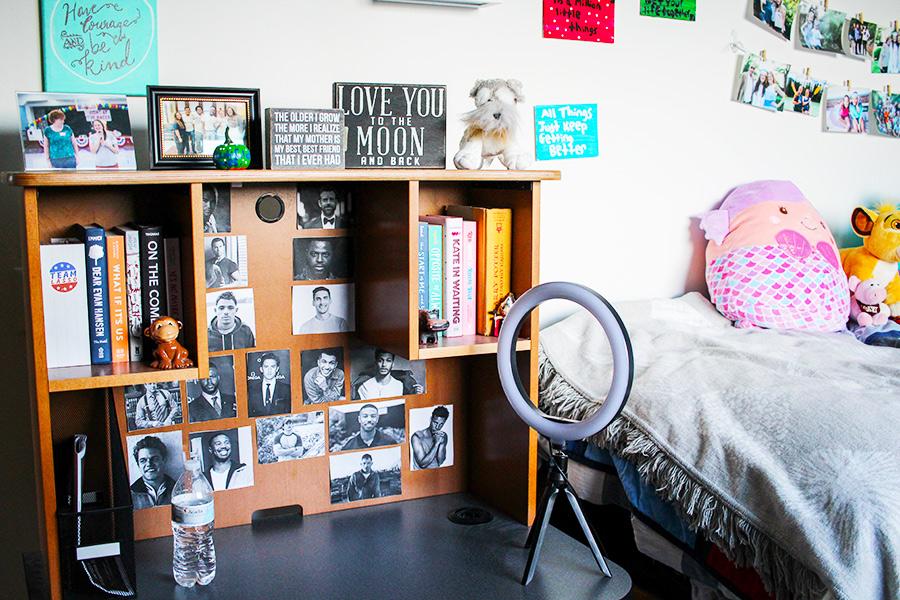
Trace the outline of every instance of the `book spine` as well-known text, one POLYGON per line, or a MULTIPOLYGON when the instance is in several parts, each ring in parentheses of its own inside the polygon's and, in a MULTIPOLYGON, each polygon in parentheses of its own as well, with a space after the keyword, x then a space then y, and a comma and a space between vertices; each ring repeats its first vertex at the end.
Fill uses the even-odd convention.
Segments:
POLYGON ((56 244, 40 246, 42 288, 47 368, 54 368, 87 365, 91 364, 91 350, 87 287, 87 271, 85 267, 85 252, 83 244, 56 244))
POLYGON ((87 288, 90 322, 89 326, 91 341, 91 364, 111 364, 110 313, 108 289, 108 276, 105 231, 99 227, 91 226, 83 228, 82 234, 85 245, 85 258, 88 271, 88 284, 87 288))
MULTIPOLYGON (((157 226, 148 226, 140 228, 140 253, 141 275, 142 311, 142 330, 150 325, 152 321, 164 315, 166 310, 164 254, 163 243, 161 228, 157 226)), ((149 344, 145 340, 144 345, 146 355, 149 344)))
POLYGON ((125 276, 126 265, 124 236, 119 235, 107 235, 107 246, 109 285, 111 355, 113 363, 128 362, 129 355, 128 327, 125 276))
MULTIPOLYGON (((165 238, 164 243, 164 254, 166 274, 166 283, 168 315, 183 323, 183 298, 181 278, 180 242, 178 238, 165 238)), ((243 251, 242 256, 247 255, 243 251)))
POLYGON ((428 283, 428 224, 423 222, 418 222, 418 308, 421 310, 428 310, 428 300, 429 296, 428 283))
POLYGON ((447 219, 444 224, 444 304, 445 318, 449 320, 449 327, 446 333, 446 337, 461 337, 463 333, 463 269, 462 254, 463 242, 462 219, 447 219))
POLYGON ((474 221, 464 220, 463 225, 463 253, 462 251, 464 284, 463 309, 463 335, 475 335, 476 331, 476 271, 477 249, 477 227, 474 221))
POLYGON ((125 242, 125 261, 126 266, 125 277, 127 304, 129 355, 131 361, 139 362, 143 359, 142 296, 139 231, 135 230, 126 230, 124 234, 125 242))
POLYGON ((512 215, 510 209, 497 209, 487 211, 485 222, 486 231, 485 240, 486 247, 485 266, 485 302, 484 311, 481 315, 481 331, 483 335, 491 335, 493 322, 492 312, 500 301, 510 292, 511 257, 512 243, 511 233, 512 225, 512 215))
POLYGON ((428 224, 428 311, 437 310, 439 319, 444 317, 443 307, 443 226, 436 224, 428 224))

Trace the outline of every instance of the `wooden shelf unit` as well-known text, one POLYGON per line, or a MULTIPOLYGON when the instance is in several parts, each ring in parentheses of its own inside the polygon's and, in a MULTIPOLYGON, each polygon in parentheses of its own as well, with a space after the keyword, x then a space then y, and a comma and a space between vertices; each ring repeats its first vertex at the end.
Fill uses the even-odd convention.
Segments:
MULTIPOLYGON (((428 395, 406 400, 408 407, 455 403, 457 463, 451 468, 409 473, 407 450, 403 449, 404 478, 415 477, 402 496, 343 505, 325 505, 317 498, 294 498, 312 513, 467 490, 523 522, 533 521, 536 500, 537 438, 510 410, 496 377, 496 338, 477 336, 441 340, 438 345, 426 347, 418 343, 417 286, 417 218, 438 213, 447 204, 513 208, 513 291, 518 295, 538 283, 540 190, 542 180, 558 180, 558 171, 361 170, 328 171, 203 171, 72 172, 18 173, 5 175, 6 182, 23 187, 25 231, 24 248, 27 275, 26 298, 29 307, 31 386, 34 414, 42 535, 52 599, 61 599, 56 516, 57 500, 53 445, 82 430, 102 436, 96 425, 108 388, 141 383, 203 378, 208 375, 207 321, 202 214, 203 183, 228 183, 259 191, 310 182, 341 182, 353 191, 356 216, 356 337, 368 344, 383 347, 412 360, 428 360, 428 395), (138 364, 48 369, 46 365, 39 245, 64 234, 72 224, 96 222, 109 227, 130 221, 161 223, 180 237, 185 309, 185 341, 197 366, 191 369, 163 372, 138 364)), ((533 398, 537 396, 538 315, 535 310, 518 343, 520 370, 533 398)), ((246 489, 216 495, 218 527, 249 521, 250 493, 246 489)), ((137 536, 167 535, 167 511, 161 507, 134 513, 137 536)), ((96 459, 89 467, 87 483, 108 481, 110 474, 96 459)), ((318 476, 328 473, 327 458, 286 463, 318 463, 309 470, 318 476)), ((294 412, 325 407, 298 404, 300 388, 294 388, 294 412)), ((312 347, 328 346, 328 336, 307 336, 312 347)), ((202 423, 188 424, 186 410, 182 434, 204 428, 202 423)), ((292 363, 299 365, 299 352, 292 346, 292 363)), ((254 464, 254 470, 284 466, 254 464)), ((293 232, 293 237, 303 237, 307 232, 293 232)), ((262 342, 256 349, 275 346, 262 342)))

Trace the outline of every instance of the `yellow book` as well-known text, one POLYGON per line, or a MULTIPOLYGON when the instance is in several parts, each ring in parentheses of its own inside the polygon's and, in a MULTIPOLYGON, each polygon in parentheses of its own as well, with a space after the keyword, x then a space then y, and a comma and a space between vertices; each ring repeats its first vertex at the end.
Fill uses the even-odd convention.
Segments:
POLYGON ((446 215, 462 217, 463 219, 475 221, 477 226, 476 301, 477 319, 476 323, 477 333, 491 336, 493 320, 491 313, 499 302, 510 292, 512 239, 512 210, 504 208, 489 209, 478 207, 451 205, 446 207, 446 215))

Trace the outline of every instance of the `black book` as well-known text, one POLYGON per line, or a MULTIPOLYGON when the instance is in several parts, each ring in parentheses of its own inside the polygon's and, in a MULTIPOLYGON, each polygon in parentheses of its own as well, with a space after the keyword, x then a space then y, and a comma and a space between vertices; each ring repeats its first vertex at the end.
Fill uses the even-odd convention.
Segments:
MULTIPOLYGON (((166 274, 164 240, 161 226, 151 225, 135 225, 139 231, 141 276, 142 332, 154 319, 167 314, 166 274)), ((150 340, 145 337, 145 357, 152 357, 153 348, 150 340)))

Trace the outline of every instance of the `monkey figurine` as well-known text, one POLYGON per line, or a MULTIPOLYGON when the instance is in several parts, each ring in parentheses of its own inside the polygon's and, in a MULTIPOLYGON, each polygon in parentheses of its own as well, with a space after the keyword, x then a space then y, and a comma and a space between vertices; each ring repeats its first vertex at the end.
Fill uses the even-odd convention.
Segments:
POLYGON ((157 359, 151 363, 151 367, 164 370, 191 367, 195 365, 189 357, 187 349, 182 346, 177 340, 179 333, 183 326, 181 322, 169 316, 161 316, 153 321, 144 331, 144 335, 155 341, 157 346, 152 355, 157 359))

